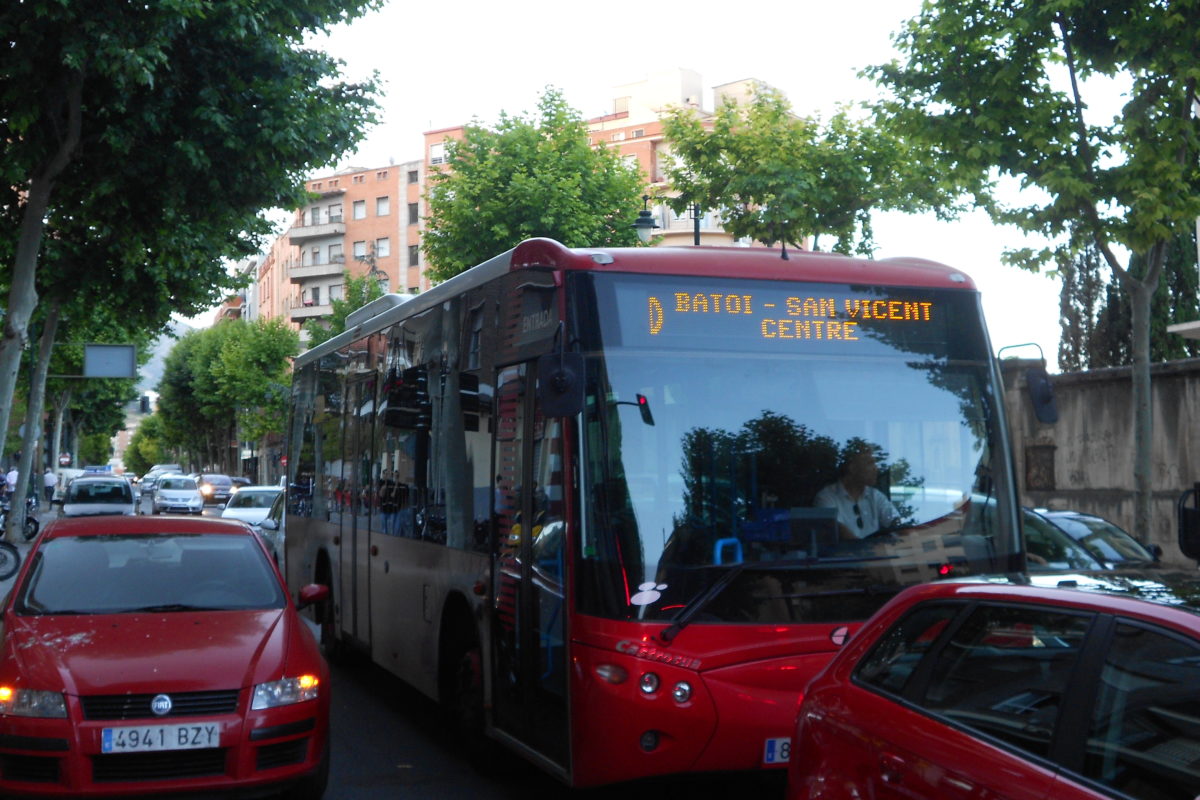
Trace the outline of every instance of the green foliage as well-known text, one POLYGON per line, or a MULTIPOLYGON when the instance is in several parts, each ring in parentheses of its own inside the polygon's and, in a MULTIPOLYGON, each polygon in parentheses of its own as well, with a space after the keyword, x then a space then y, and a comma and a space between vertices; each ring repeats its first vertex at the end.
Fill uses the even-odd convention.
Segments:
POLYGON ((347 270, 344 274, 344 287, 343 298, 331 300, 332 311, 329 317, 321 320, 315 319, 308 320, 303 327, 308 336, 308 347, 314 347, 332 338, 345 331, 346 318, 352 312, 383 295, 383 290, 377 281, 367 275, 354 277, 347 270))
POLYGON ((223 260, 254 252, 271 228, 262 210, 302 204, 304 177, 352 148, 375 117, 375 83, 349 84, 338 80, 340 63, 303 45, 307 36, 379 6, 382 0, 232 0, 216 4, 203 0, 173 0, 137 5, 121 0, 69 3, 52 0, 25 0, 0 7, 0 109, 0 273, 10 277, 5 336, 0 342, 0 428, 6 427, 24 329, 40 294, 61 297, 119 296, 126 321, 150 330, 161 329, 173 312, 189 315, 214 304, 230 286, 223 260))
POLYGON ((168 462, 169 453, 163 445, 162 420, 155 414, 143 418, 131 437, 123 459, 127 471, 139 475, 145 474, 154 464, 168 462))
POLYGON ((110 436, 100 432, 94 432, 81 437, 79 450, 80 464, 85 465, 102 465, 107 464, 113 453, 110 436))
MULTIPOLYGON (((1064 277, 1061 298, 1063 335, 1058 353, 1061 369, 1072 370, 1125 366, 1132 364, 1131 338, 1132 318, 1129 298, 1114 285, 1105 282, 1100 274, 1101 260, 1093 248, 1088 248, 1058 272, 1064 277)), ((1151 302, 1150 361, 1159 362, 1200 357, 1200 343, 1168 332, 1168 325, 1199 319, 1195 237, 1191 233, 1175 238, 1167 249, 1161 285, 1151 302)), ((1145 257, 1135 256, 1130 270, 1135 277, 1145 274, 1145 257)))
POLYGON ((429 261, 429 275, 436 280, 445 280, 532 237, 551 237, 570 247, 635 245, 639 242, 631 223, 636 219, 645 180, 636 168, 626 164, 614 150, 590 146, 586 125, 578 112, 568 106, 558 90, 548 89, 540 99, 536 116, 512 116, 502 113, 494 129, 476 123, 466 127, 464 139, 447 143, 447 170, 432 175, 428 197, 429 218, 422 245, 429 261))
POLYGON ((843 109, 828 121, 795 115, 784 95, 768 87, 759 87, 747 104, 726 101, 708 122, 693 109, 673 109, 664 119, 664 137, 674 155, 666 173, 677 195, 668 202, 679 213, 694 204, 721 212, 725 230, 737 238, 746 237, 763 243, 802 246, 808 236, 818 249, 822 235, 833 237, 833 251, 868 253, 873 251, 870 211, 888 209, 916 210, 947 205, 950 197, 936 193, 937 186, 907 155, 905 145, 875 126, 854 119, 843 109))
POLYGON ((1200 63, 1196 56, 1196 0, 1165 5, 1154 0, 1114 0, 1100 5, 1088 0, 1061 0, 1051 3, 965 0, 927 5, 895 39, 904 61, 872 67, 866 72, 894 95, 877 106, 881 119, 906 140, 916 143, 936 169, 944 189, 972 193, 998 221, 1049 238, 1047 247, 1013 252, 1013 262, 1033 270, 1090 239, 1113 266, 1112 244, 1142 254, 1188 230, 1200 214, 1200 138, 1192 111, 1200 63), (1114 118, 1104 119, 1088 111, 1088 92, 1109 93, 1124 85, 1127 101, 1114 118), (997 178, 1010 176, 1028 190, 1009 203, 996 196, 997 178))
POLYGON ((253 321, 231 320, 183 336, 165 360, 163 376, 158 388, 159 445, 188 452, 194 461, 219 464, 235 431, 242 439, 257 440, 269 434, 283 432, 289 383, 290 359, 299 351, 299 336, 280 318, 253 321))

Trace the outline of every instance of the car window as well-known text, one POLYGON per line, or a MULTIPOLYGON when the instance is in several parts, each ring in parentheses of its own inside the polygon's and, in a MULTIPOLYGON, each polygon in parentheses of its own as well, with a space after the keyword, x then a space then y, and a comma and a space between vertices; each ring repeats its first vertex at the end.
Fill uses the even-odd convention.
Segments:
POLYGON ((274 501, 278 492, 247 491, 243 490, 232 496, 227 506, 230 508, 250 508, 269 509, 274 501))
POLYGON ((169 490, 192 490, 196 489, 196 482, 190 478, 164 478, 159 480, 158 485, 160 489, 169 490))
POLYGON ((858 666, 855 678, 881 689, 897 694, 901 694, 921 658, 930 648, 950 620, 963 609, 963 603, 951 604, 929 604, 920 606, 909 614, 885 634, 875 645, 872 651, 858 666))
POLYGON ((996 606, 981 604, 955 631, 936 656, 923 697, 917 698, 918 704, 957 723, 994 736, 1038 756, 1048 756, 1062 698, 1093 616, 1029 606, 996 606))
POLYGON ((37 549, 34 564, 18 594, 17 613, 26 615, 61 614, 122 613, 141 611, 235 610, 282 607, 286 602, 281 586, 256 540, 250 535, 154 535, 69 537, 49 539, 37 549))
POLYGON ((1193 800, 1200 791, 1200 649, 1192 642, 1136 624, 1119 623, 1102 671, 1097 701, 1092 711, 1084 768, 1084 775, 1138 800, 1193 800))
POLYGON ((1104 568, 1091 553, 1065 533, 1036 514, 1025 511, 1022 515, 1023 530, 1027 551, 1027 564, 1030 571, 1093 569, 1104 568))

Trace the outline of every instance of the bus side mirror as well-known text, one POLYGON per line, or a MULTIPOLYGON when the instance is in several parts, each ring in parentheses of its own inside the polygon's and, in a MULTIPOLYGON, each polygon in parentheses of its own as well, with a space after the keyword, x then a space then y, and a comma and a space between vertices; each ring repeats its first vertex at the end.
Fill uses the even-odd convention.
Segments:
POLYGON ((1052 424, 1058 421, 1058 413, 1052 385, 1047 371, 1041 367, 1031 367, 1026 370, 1026 382, 1035 415, 1039 422, 1046 424, 1052 424))
POLYGON ((542 413, 549 417, 571 417, 580 413, 584 406, 584 362, 582 354, 567 352, 556 352, 540 356, 537 363, 537 397, 542 413))
POLYGON ((1200 483, 1196 483, 1192 488, 1182 493, 1177 502, 1178 518, 1178 542, 1180 549, 1185 556, 1196 561, 1200 561, 1200 483), (1190 496, 1192 503, 1192 507, 1187 505, 1190 496))

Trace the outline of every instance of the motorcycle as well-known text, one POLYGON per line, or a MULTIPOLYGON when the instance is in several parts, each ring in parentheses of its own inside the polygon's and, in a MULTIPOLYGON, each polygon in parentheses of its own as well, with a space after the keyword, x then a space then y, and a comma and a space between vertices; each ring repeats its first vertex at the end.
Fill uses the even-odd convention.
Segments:
MULTIPOLYGON (((25 541, 30 541, 37 536, 41 526, 35 515, 39 507, 38 499, 31 495, 26 497, 26 507, 23 537, 25 541)), ((11 506, 9 498, 0 499, 0 533, 6 529, 11 506)))

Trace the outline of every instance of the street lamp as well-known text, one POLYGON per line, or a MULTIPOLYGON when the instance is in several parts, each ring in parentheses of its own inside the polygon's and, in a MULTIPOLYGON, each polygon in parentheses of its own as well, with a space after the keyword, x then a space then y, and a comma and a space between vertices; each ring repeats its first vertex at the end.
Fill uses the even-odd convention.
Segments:
POLYGON ((640 211, 637 219, 633 225, 641 242, 648 244, 653 236, 653 231, 660 227, 654 219, 652 214, 648 208, 649 195, 643 195, 644 208, 640 211))

